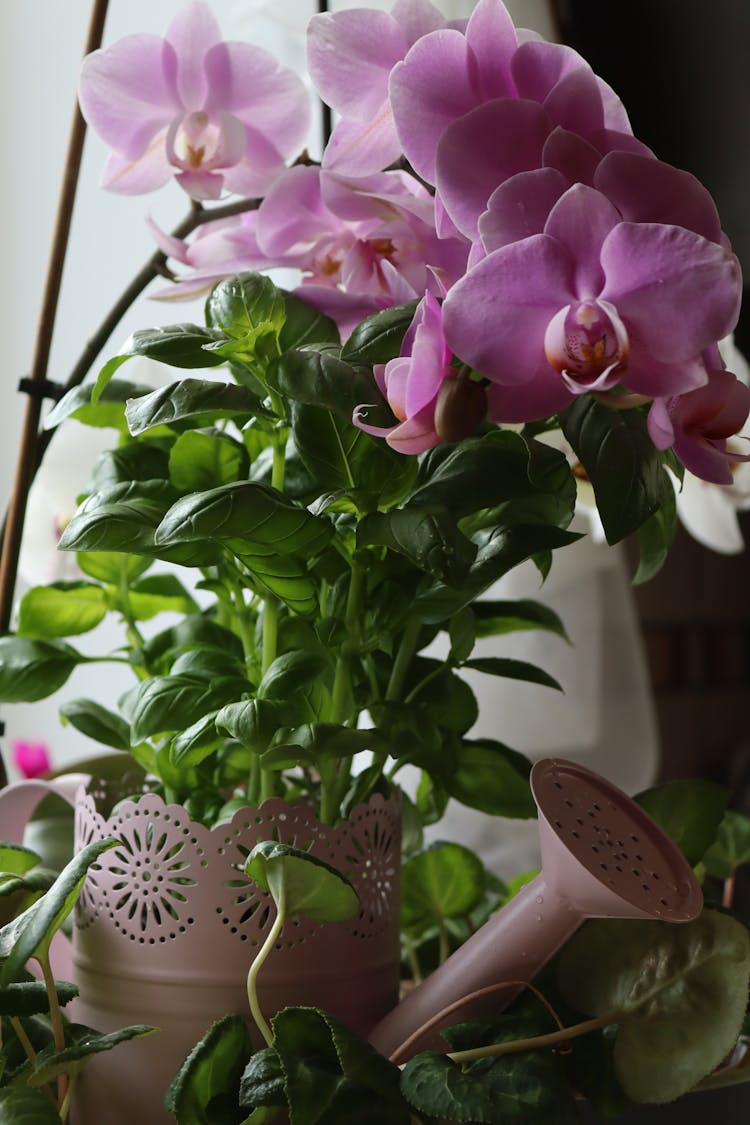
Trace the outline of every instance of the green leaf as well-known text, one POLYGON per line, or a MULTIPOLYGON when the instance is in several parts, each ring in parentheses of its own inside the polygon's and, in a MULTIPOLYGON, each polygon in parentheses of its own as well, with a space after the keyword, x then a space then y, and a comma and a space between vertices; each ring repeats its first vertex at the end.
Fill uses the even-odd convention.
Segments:
MULTIPOLYGON (((129 398, 149 393, 152 388, 147 385, 111 378, 111 374, 99 398, 93 396, 91 383, 85 383, 70 389, 53 407, 45 417, 44 430, 53 429, 68 418, 73 418, 82 423, 97 428, 112 428, 126 432, 125 413, 125 403, 129 398)), ((112 374, 127 357, 123 357, 108 364, 112 374)))
POLYGON ((286 1106, 285 1087, 286 1079, 278 1054, 272 1046, 256 1052, 250 1060, 241 1078, 239 1100, 241 1105, 247 1107, 274 1106, 286 1106))
POLYGON ((673 487, 647 431, 645 415, 638 409, 616 410, 599 404, 592 396, 581 396, 559 416, 563 432, 584 468, 594 489, 597 505, 608 543, 615 544, 638 529, 666 503, 673 499, 673 487))
POLYGON ((395 306, 369 316, 357 326, 344 344, 341 353, 342 359, 354 364, 367 365, 378 363, 386 363, 399 355, 404 336, 413 319, 418 302, 412 301, 402 305, 395 306))
POLYGON ((133 583, 129 591, 128 602, 129 611, 137 621, 149 620, 159 613, 168 612, 186 615, 199 611, 198 605, 174 574, 153 574, 133 583))
POLYGON ((243 387, 231 383, 191 378, 186 378, 178 382, 162 387, 146 395, 129 401, 126 413, 129 430, 132 435, 137 435, 161 425, 169 426, 188 420, 199 420, 204 426, 216 420, 232 418, 242 421, 250 418, 257 413, 260 405, 256 397, 243 387))
POLYGON ((221 338, 219 334, 197 325, 186 323, 178 323, 134 332, 127 342, 122 354, 146 356, 170 366, 183 369, 211 367, 216 362, 206 347, 221 338))
POLYGON ((29 848, 19 844, 0 842, 0 872, 21 875, 25 874, 41 862, 41 857, 34 851, 29 848))
POLYGON ((42 1091, 21 1086, 0 1088, 0 1125, 59 1125, 60 1118, 54 1105, 42 1091))
POLYGON ((363 402, 373 403, 373 409, 379 411, 377 424, 394 425, 396 420, 373 379, 371 370, 353 365, 329 352, 314 350, 295 350, 284 353, 268 372, 268 384, 284 397, 309 406, 316 406, 335 413, 346 422, 350 424, 355 408, 363 402))
POLYGON ((492 535, 481 545, 467 577, 457 590, 439 582, 417 596, 413 604, 413 613, 425 623, 437 623, 452 617, 455 613, 469 605, 498 579, 525 560, 541 552, 559 547, 576 541, 580 536, 554 527, 539 525, 518 525, 492 535))
POLYGON ((169 457, 169 475, 174 486, 182 492, 202 491, 246 477, 249 467, 249 459, 244 445, 227 435, 196 431, 187 432, 179 436, 172 448, 169 457))
POLYGON ((67 1046, 59 1053, 52 1043, 37 1054, 33 1070, 27 1080, 29 1085, 37 1087, 48 1084, 62 1074, 73 1075, 78 1074, 91 1056, 114 1049, 121 1043, 150 1034, 157 1029, 146 1025, 134 1025, 108 1033, 100 1033, 80 1024, 69 1024, 66 1029, 67 1046))
POLYGON ((130 729, 126 721, 120 716, 92 700, 78 698, 64 702, 61 706, 59 712, 64 725, 68 723, 83 734, 102 745, 125 751, 131 748, 130 729))
POLYGON ((425 507, 371 513, 360 521, 357 530, 357 545, 359 549, 374 545, 388 547, 404 555, 418 567, 439 580, 453 586, 463 582, 477 554, 477 548, 459 529, 452 513, 443 508, 430 509, 425 507))
MULTIPOLYGON (((49 1009, 49 998, 45 984, 41 981, 25 981, 17 983, 12 983, 0 989, 0 1016, 28 1017, 32 1015, 48 1013, 49 1009)), ((78 988, 71 983, 56 982, 56 990, 59 1004, 63 1007, 78 995, 78 988)))
POLYGON ((455 770, 444 778, 444 783, 449 794, 461 803, 489 814, 514 818, 532 818, 536 816, 536 808, 528 780, 531 764, 519 754, 492 740, 463 741, 460 747, 455 770))
MULTIPOLYGON (((549 1051, 531 1050, 476 1061, 463 1068, 444 1055, 429 1053, 417 1055, 406 1064, 401 1076, 401 1089, 409 1104, 422 1115, 453 1121, 490 1123, 494 1125, 577 1125, 580 1119, 560 1058, 549 1051)), ((446 1031, 444 1035, 454 1049, 482 1046, 542 1034, 553 1029, 548 1013, 539 1014, 522 1008, 520 1013, 460 1025, 446 1031)))
POLYGON ((245 340, 264 325, 271 325, 276 335, 280 332, 285 320, 285 295, 266 275, 250 272, 243 272, 227 277, 216 285, 207 299, 205 311, 207 325, 235 340, 245 340))
POLYGON ((476 633, 478 638, 503 635, 511 632, 538 629, 545 630, 556 634, 568 640, 564 625, 558 615, 546 606, 533 600, 521 599, 511 601, 480 599, 471 605, 476 623, 476 633))
POLYGON ((85 633, 96 627, 106 615, 107 607, 105 592, 100 586, 80 581, 60 582, 34 587, 22 597, 19 609, 18 636, 61 637, 85 633))
POLYGON ((472 609, 466 607, 450 619, 449 626, 450 650, 449 657, 452 662, 457 664, 466 660, 473 650, 476 638, 476 624, 472 609))
POLYGON ((250 1035, 240 1015, 227 1015, 214 1023, 190 1053, 167 1090, 164 1100, 165 1107, 176 1116, 179 1125, 218 1125, 212 1109, 212 1101, 230 1092, 238 1091, 245 1060, 252 1050, 250 1035))
POLYGON ((637 802, 671 837, 681 849, 692 867, 698 864, 716 838, 729 796, 728 790, 714 782, 698 780, 679 780, 656 786, 637 795, 637 802))
POLYGON ((54 693, 65 683, 76 666, 86 660, 77 651, 63 642, 52 640, 36 640, 9 635, 0 637, 0 701, 12 703, 37 701, 54 693))
POLYGON ((402 903, 401 910, 401 925, 408 930, 422 930, 447 918, 461 918, 470 913, 482 899, 486 883, 486 873, 481 860, 469 849, 456 843, 439 842, 407 860, 402 867, 401 882, 402 903))
POLYGON ((265 672, 257 690, 259 699, 278 700, 292 697, 322 675, 329 668, 329 660, 323 652, 312 652, 299 650, 286 653, 276 658, 265 672))
POLYGON ((673 489, 666 497, 661 507, 641 525, 638 532, 640 553, 638 567, 633 580, 634 585, 641 584, 652 579, 661 569, 666 559, 674 539, 678 521, 675 495, 673 489))
POLYGON ((490 675, 544 685, 562 691, 560 683, 543 670, 530 663, 508 658, 488 657, 465 660, 462 667, 490 675))
POLYGON ((127 587, 152 566, 152 561, 147 558, 115 552, 80 552, 77 556, 76 561, 81 570, 90 577, 119 588, 127 587))
POLYGON ((306 761, 314 764, 327 755, 337 761, 364 751, 372 751, 380 748, 387 749, 385 741, 376 729, 356 729, 329 722, 315 722, 302 725, 295 728, 279 730, 272 746, 262 755, 261 764, 264 768, 283 769, 292 766, 300 761, 306 761))
POLYGON ((355 916, 359 910, 359 898, 351 883, 334 868, 317 857, 292 846, 271 841, 262 841, 254 847, 245 864, 245 873, 263 890, 271 894, 278 908, 286 914, 299 914, 317 921, 328 922, 345 921, 355 916))
POLYGON ((0 987, 10 984, 18 975, 29 959, 45 955, 54 936, 74 907, 86 878, 88 869, 103 852, 114 846, 117 842, 113 837, 89 843, 68 863, 45 895, 34 903, 20 916, 0 930, 0 958, 6 958, 0 968, 0 987))
POLYGON ((114 449, 103 452, 96 461, 92 475, 92 491, 99 491, 111 486, 136 480, 142 481, 168 478, 168 452, 161 446, 149 440, 131 441, 114 449))
POLYGON ((709 849, 703 858, 707 871, 719 878, 724 879, 732 877, 737 868, 743 864, 750 863, 750 818, 736 811, 728 810, 724 814, 718 829, 716 841, 709 849))
POLYGON ((411 1115, 399 1092, 399 1071, 371 1047, 328 1014, 312 1008, 286 1008, 273 1017, 274 1046, 280 1059, 286 1081, 286 1093, 292 1122, 297 1125, 377 1125, 409 1125, 411 1115))
POLYGON ((228 677, 209 681, 194 676, 178 674, 169 676, 155 676, 140 682, 131 702, 131 740, 134 745, 156 735, 183 730, 199 720, 208 712, 217 710, 237 697, 249 684, 240 680, 228 677))
POLYGON ((558 964, 558 983, 567 1001, 590 1016, 603 1017, 612 1013, 611 1022, 619 1024, 614 1050, 615 1073, 625 1093, 635 1101, 664 1103, 683 1095, 716 1067, 735 1045, 747 1007, 750 972, 750 934, 742 923, 722 912, 705 909, 696 920, 679 925, 656 921, 606 920, 587 923, 564 949, 558 964))
POLYGON ((340 341, 339 331, 335 322, 292 293, 283 293, 285 320, 279 336, 279 348, 282 354, 291 350, 310 346, 327 344, 338 345, 340 341))
POLYGON ((215 718, 216 728, 236 739, 253 753, 261 754, 267 749, 273 737, 282 723, 282 712, 278 705, 268 700, 254 698, 238 702, 232 702, 220 709, 215 718))
POLYGON ((220 747, 224 739, 217 733, 216 724, 217 711, 210 711, 179 733, 170 746, 169 753, 172 764, 177 768, 194 767, 208 758, 220 747))

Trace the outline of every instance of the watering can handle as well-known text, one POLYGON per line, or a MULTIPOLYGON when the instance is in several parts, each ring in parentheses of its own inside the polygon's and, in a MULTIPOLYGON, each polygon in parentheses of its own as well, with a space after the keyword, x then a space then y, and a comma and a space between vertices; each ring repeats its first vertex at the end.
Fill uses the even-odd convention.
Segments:
POLYGON ((0 840, 10 843, 22 844, 26 826, 37 807, 45 797, 54 794, 74 806, 76 793, 79 787, 87 784, 90 779, 89 775, 81 773, 70 773, 48 781, 39 779, 21 781, 11 784, 0 792, 0 840))

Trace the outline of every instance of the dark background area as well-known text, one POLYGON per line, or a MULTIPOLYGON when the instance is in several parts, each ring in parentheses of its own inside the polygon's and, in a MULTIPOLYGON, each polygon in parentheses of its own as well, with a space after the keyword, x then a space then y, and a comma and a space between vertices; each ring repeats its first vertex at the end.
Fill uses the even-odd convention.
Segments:
MULTIPOLYGON (((625 101, 635 134, 650 146, 659 158, 693 172, 711 190, 746 277, 744 308, 735 336, 739 348, 750 357, 750 91, 750 2, 737 0, 556 0, 554 6, 562 39, 578 50, 625 101)), ((636 591, 656 700, 663 751, 662 778, 702 776, 730 784, 734 804, 750 814, 750 730, 748 726, 748 689, 750 685, 750 555, 722 556, 700 546, 680 528, 671 554, 660 576, 636 591)), ((750 512, 740 516, 746 541, 750 542, 750 512)))

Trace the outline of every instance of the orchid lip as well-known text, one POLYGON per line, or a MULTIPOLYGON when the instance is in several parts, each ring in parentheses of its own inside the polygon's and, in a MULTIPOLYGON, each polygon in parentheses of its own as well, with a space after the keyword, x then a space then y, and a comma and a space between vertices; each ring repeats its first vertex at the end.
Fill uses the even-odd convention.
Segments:
POLYGON ((566 385, 574 393, 581 393, 585 390, 604 390, 614 385, 626 364, 629 352, 629 343, 627 331, 615 308, 608 301, 584 300, 563 307, 551 318, 545 334, 544 345, 546 358, 550 364, 562 377, 566 385))

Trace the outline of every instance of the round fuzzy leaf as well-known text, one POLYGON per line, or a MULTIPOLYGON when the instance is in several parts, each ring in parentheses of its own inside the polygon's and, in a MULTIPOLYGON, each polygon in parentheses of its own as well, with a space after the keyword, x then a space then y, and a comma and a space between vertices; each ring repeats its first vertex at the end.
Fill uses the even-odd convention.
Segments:
POLYGON ((622 1088, 633 1101, 661 1103, 680 1097, 716 1068, 737 1042, 747 1006, 750 974, 750 934, 742 923, 723 912, 707 909, 693 922, 678 925, 661 922, 612 920, 589 922, 567 945, 559 961, 558 983, 567 1001, 590 1016, 612 1015, 612 1022, 619 1024, 614 1052, 615 1071, 622 1088))
POLYGON ((674 839, 692 866, 699 863, 716 837, 729 795, 725 788, 712 782, 687 780, 670 782, 650 789, 637 795, 637 802, 674 839))
MULTIPOLYGON (((49 998, 45 984, 41 981, 24 981, 10 984, 0 990, 0 1015, 25 1017, 49 1012, 49 998)), ((65 982, 56 982, 55 987, 60 1005, 65 1006, 79 994, 76 985, 65 982)))
POLYGON ((0 846, 0 871, 4 874, 24 875, 42 861, 41 857, 31 849, 21 845, 2 842, 0 846))
POLYGON ((291 846, 269 841, 263 841, 255 846, 245 865, 245 873, 251 877, 261 889, 270 893, 279 909, 284 908, 287 913, 303 915, 317 921, 329 922, 344 921, 355 916, 359 910, 359 899, 351 883, 334 868, 318 858, 291 846))
POLYGON ((41 1091, 22 1086, 0 1088, 0 1125, 59 1125, 60 1119, 55 1107, 41 1091))
POLYGON ((142 1037, 155 1032, 156 1028, 146 1025, 134 1025, 108 1033, 99 1033, 84 1025, 72 1024, 67 1027, 67 1046, 59 1053, 52 1043, 37 1054, 33 1071, 28 1080, 31 1086, 40 1086, 52 1081, 61 1074, 77 1074, 92 1055, 111 1050, 123 1042, 142 1037))
POLYGON ((725 813, 718 830, 716 841, 703 858, 708 872, 722 879, 730 878, 738 866, 750 862, 750 818, 734 811, 730 810, 725 813))
POLYGON ((469 849, 458 843, 435 843, 425 851, 407 860, 402 869, 402 925, 407 929, 422 929, 444 918, 463 917, 476 907, 484 893, 486 882, 485 869, 478 857, 469 849))

